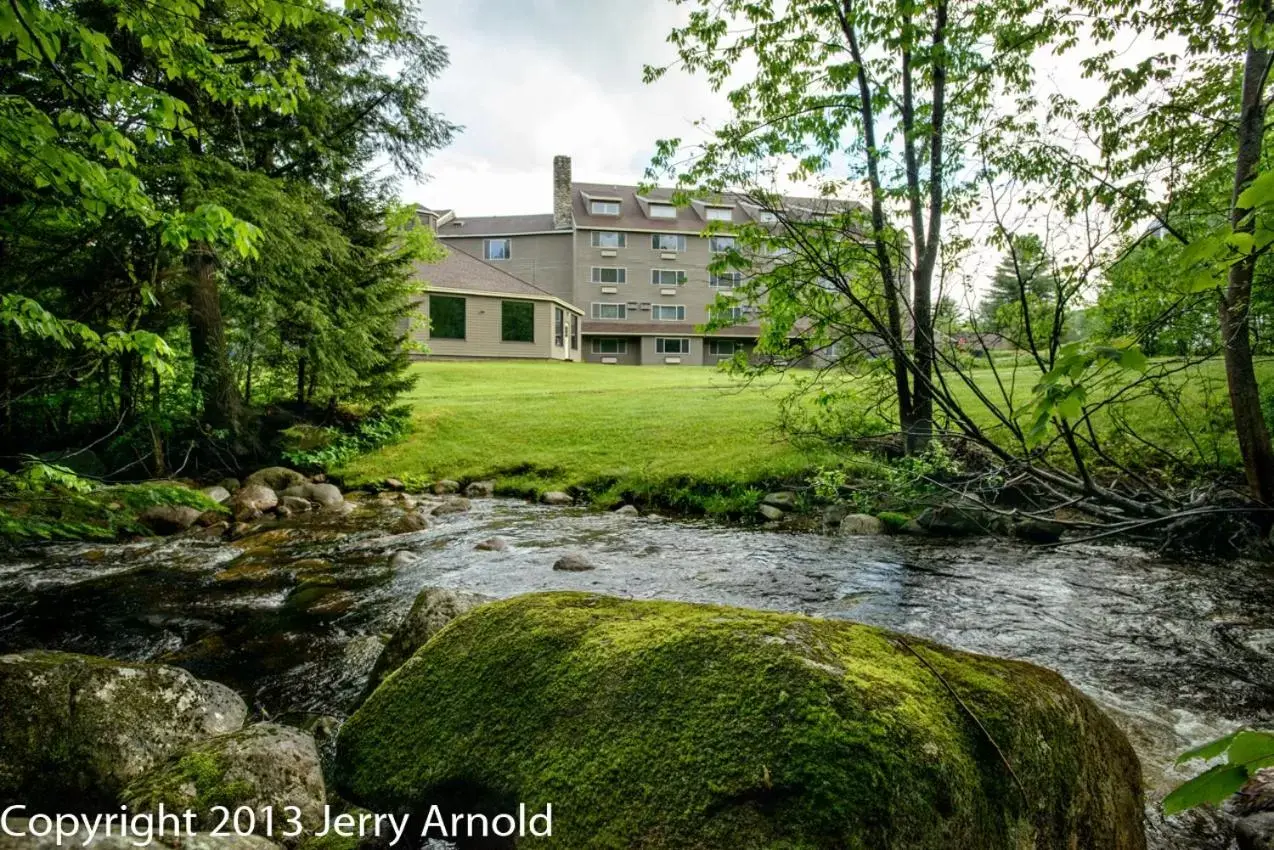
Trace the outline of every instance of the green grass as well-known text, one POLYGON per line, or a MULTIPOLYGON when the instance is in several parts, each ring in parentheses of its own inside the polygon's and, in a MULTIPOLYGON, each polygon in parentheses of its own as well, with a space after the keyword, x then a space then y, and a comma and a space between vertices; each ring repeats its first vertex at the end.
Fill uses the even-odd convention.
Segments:
POLYGON ((674 507, 679 499, 699 504, 709 513, 735 513, 747 508, 751 492, 785 480, 801 478, 820 464, 833 461, 829 454, 794 446, 777 431, 778 402, 787 389, 775 380, 744 385, 715 369, 632 367, 552 362, 433 362, 415 365, 420 380, 407 399, 413 409, 413 431, 406 440, 355 459, 338 471, 348 484, 370 483, 391 476, 419 481, 496 479, 500 492, 526 494, 573 487, 590 489, 592 498, 603 505, 660 490, 674 507))
MULTIPOLYGON (((554 362, 486 362, 417 363, 418 384, 406 399, 412 409, 412 432, 406 440, 355 458, 336 471, 349 485, 371 484, 392 476, 420 485, 443 477, 466 481, 495 478, 498 493, 521 496, 574 488, 602 508, 625 501, 722 516, 751 515, 765 489, 804 481, 821 466, 861 466, 866 459, 787 441, 778 428, 779 401, 793 389, 790 379, 774 377, 746 384, 712 368, 624 367, 554 362)), ((1178 393, 1186 413, 1179 423, 1161 398, 1142 393, 1120 409, 1147 442, 1195 459, 1178 469, 1138 439, 1122 434, 1104 413, 1094 420, 1109 452, 1121 462, 1175 480, 1235 471, 1239 461, 1229 414, 1222 364, 1217 360, 1203 363, 1164 382, 1167 393, 1178 393)), ((1029 419, 1031 391, 1040 373, 1020 360, 1015 376, 1012 359, 996 361, 1023 424, 1029 419)), ((981 426, 998 439, 1005 433, 967 387, 955 392, 981 426)), ((867 409, 864 378, 845 376, 843 406, 851 411, 867 409)), ((979 388, 997 397, 996 377, 985 366, 974 371, 979 388)), ((1274 363, 1261 362, 1257 374, 1274 379, 1274 363)))

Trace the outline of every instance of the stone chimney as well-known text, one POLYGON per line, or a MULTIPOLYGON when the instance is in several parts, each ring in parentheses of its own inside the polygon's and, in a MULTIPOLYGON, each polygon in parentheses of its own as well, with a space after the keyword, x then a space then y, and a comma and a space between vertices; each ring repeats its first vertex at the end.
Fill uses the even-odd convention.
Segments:
POLYGON ((563 155, 554 156, 553 167, 553 212, 554 228, 560 230, 569 230, 573 225, 571 179, 571 157, 563 155))

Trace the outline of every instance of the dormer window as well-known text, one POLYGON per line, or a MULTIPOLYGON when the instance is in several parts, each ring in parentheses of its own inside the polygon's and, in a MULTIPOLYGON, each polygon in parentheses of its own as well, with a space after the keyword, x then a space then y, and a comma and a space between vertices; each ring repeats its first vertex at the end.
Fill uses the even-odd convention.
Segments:
POLYGON ((729 222, 733 221, 733 208, 729 207, 707 207, 705 210, 705 216, 708 221, 718 221, 729 222))
POLYGON ((590 200, 590 214, 597 215, 618 216, 620 213, 620 202, 616 200, 590 200))
POLYGON ((677 211, 675 206, 671 204, 661 203, 651 203, 649 206, 649 217, 654 218, 675 219, 677 215, 677 211))
POLYGON ((774 212, 767 210, 761 210, 757 216, 758 220, 763 223, 776 223, 778 219, 776 214, 774 212))

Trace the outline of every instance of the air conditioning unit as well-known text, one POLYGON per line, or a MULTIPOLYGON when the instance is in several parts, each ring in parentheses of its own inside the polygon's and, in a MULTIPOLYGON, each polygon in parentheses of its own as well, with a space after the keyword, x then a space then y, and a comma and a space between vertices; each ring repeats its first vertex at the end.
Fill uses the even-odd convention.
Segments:
POLYGON ((640 305, 640 309, 644 311, 649 311, 651 308, 651 302, 642 302, 640 305))
POLYGON ((603 249, 600 254, 604 257, 616 257, 618 252, 614 249, 603 249))
POLYGON ((673 365, 681 363, 681 357, 664 357, 664 363, 673 365))
POLYGON ((664 260, 676 260, 678 256, 676 252, 662 252, 660 256, 664 260))
POLYGON ((627 302, 627 307, 630 309, 638 309, 638 302, 634 301, 627 302))
POLYGON ((675 288, 665 288, 660 291, 661 296, 674 296, 678 294, 678 290, 675 288))
POLYGON ((618 362, 617 358, 612 356, 601 357, 601 363, 606 364, 617 364, 618 362))
POLYGON ((602 294, 618 294, 618 288, 614 286, 603 286, 600 290, 602 294))

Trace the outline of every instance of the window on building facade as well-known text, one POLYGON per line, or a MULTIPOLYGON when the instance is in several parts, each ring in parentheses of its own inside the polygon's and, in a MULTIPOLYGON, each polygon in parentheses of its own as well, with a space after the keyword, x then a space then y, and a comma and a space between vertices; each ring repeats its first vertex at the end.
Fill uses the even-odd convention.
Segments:
POLYGON ((499 239, 485 239, 483 242, 483 256, 485 260, 492 261, 496 261, 507 260, 511 258, 511 240, 507 238, 499 239))
POLYGON ((675 206, 671 204, 659 203, 651 203, 649 206, 649 216, 655 218, 674 219, 677 215, 677 211, 675 206))
POLYGON ((685 320, 685 305, 668 305, 654 304, 651 309, 652 319, 656 320, 673 321, 685 320))
POLYGON ((429 295, 430 338, 441 339, 464 339, 466 335, 466 299, 462 297, 435 295, 429 295))
POLYGON ((593 283, 623 284, 626 283, 626 269, 621 267, 591 267, 591 279, 593 283))
POLYGON ((623 339, 600 339, 596 338, 592 340, 592 351, 596 354, 618 354, 622 355, 627 353, 627 341, 623 339))
POLYGON ((686 247, 686 239, 684 235, 674 234, 652 234, 652 249, 658 251, 669 251, 678 252, 685 251, 686 247))
POLYGON ((751 314, 751 308, 746 306, 738 305, 719 308, 710 308, 713 313, 718 317, 723 320, 738 322, 746 320, 751 314))
POLYGON ((733 209, 728 207, 707 207, 705 211, 706 219, 710 221, 722 221, 729 222, 733 220, 733 209))
POLYGON ((565 343, 565 311, 560 307, 554 307, 554 344, 558 347, 564 347, 565 343))
POLYGON ((572 314, 570 318, 571 328, 571 350, 579 350, 580 344, 580 316, 572 314))
POLYGON ((678 286, 684 284, 687 279, 686 272, 682 270, 660 269, 651 269, 651 284, 659 286, 678 286))
POLYGON ((733 340, 721 340, 713 339, 708 341, 709 354, 716 356, 733 356, 736 351, 742 350, 743 343, 733 340))
POLYGON ((727 272, 711 274, 709 282, 711 287, 723 289, 732 289, 738 286, 742 280, 742 273, 737 271, 727 272))
POLYGON ((593 319, 626 319, 626 304, 615 304, 594 302, 591 306, 591 314, 593 319))
POLYGON ((778 219, 776 213, 768 210, 763 210, 758 213, 758 220, 763 223, 776 223, 778 219))
POLYGON ((620 213, 620 201, 598 200, 592 200, 590 203, 590 213, 594 215, 605 215, 618 216, 620 213))
POLYGON ((626 247, 626 234, 622 232, 606 231, 591 231, 591 244, 593 247, 608 248, 622 248, 626 247))
POLYGON ((690 340, 687 338, 656 338, 656 352, 660 354, 690 354, 690 340))
POLYGON ((723 253, 735 248, 736 242, 735 237, 725 236, 710 236, 710 250, 714 253, 723 253))
POLYGON ((501 339, 505 342, 534 342, 534 317, 535 307, 534 302, 506 300, 501 302, 501 339))

